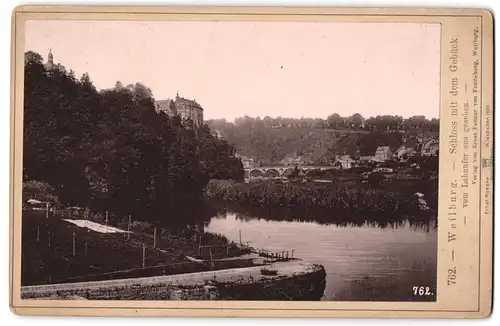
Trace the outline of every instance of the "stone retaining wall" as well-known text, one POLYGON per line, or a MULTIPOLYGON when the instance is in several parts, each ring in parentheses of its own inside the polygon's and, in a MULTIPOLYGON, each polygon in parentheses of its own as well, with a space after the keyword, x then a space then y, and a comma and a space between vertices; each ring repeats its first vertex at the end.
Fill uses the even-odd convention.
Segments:
POLYGON ((108 300, 319 300, 324 294, 326 273, 323 266, 296 262, 276 263, 277 275, 267 276, 260 273, 260 267, 254 267, 186 274, 119 280, 31 286, 22 287, 21 292, 22 299, 65 299, 108 300))

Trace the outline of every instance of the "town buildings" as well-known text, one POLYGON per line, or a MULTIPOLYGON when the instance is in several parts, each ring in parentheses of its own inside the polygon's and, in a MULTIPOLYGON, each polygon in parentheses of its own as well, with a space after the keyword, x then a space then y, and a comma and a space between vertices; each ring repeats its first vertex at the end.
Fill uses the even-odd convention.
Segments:
POLYGON ((351 169, 355 164, 357 162, 348 155, 337 155, 335 160, 333 164, 333 167, 339 169, 351 169))
POLYGON ((211 132, 212 136, 218 139, 223 139, 223 135, 222 134, 219 130, 212 130, 211 132))
POLYGON ((437 138, 432 138, 422 144, 421 155, 424 156, 438 156, 439 148, 439 142, 437 138))
POLYGON ((377 161, 382 162, 390 160, 393 158, 393 154, 389 146, 379 146, 376 151, 374 156, 374 160, 377 161))
POLYGON ((421 146, 421 140, 416 137, 410 137, 405 139, 404 138, 403 144, 394 152, 394 156, 398 159, 400 160, 407 159, 410 157, 419 155, 421 146))
POLYGON ((286 157, 280 161, 280 164, 286 166, 286 167, 291 166, 299 166, 305 165, 308 163, 304 157, 302 156, 289 156, 291 157, 286 157))

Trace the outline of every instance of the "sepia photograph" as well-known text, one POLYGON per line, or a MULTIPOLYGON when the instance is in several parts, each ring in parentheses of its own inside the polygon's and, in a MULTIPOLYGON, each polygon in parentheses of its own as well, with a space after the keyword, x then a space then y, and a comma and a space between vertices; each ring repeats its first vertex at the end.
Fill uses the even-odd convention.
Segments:
POLYGON ((493 15, 484 9, 295 8, 291 7, 165 7, 21 6, 12 14, 10 226, 10 309, 17 315, 226 317, 485 318, 492 312, 493 232, 493 15))
POLYGON ((440 102, 440 25, 427 23, 341 22, 28 20, 25 25, 23 126, 21 299, 122 300, 430 301, 436 301, 440 102))

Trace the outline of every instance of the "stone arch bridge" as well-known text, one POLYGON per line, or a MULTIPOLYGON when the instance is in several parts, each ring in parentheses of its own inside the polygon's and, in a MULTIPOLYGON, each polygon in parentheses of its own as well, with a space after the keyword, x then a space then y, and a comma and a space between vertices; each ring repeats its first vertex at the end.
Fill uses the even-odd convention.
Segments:
POLYGON ((311 171, 318 170, 322 171, 332 169, 334 168, 330 166, 299 166, 295 167, 291 166, 265 166, 262 167, 245 168, 245 179, 253 178, 266 177, 271 178, 276 177, 287 176, 291 174, 296 168, 302 173, 306 175, 311 171))

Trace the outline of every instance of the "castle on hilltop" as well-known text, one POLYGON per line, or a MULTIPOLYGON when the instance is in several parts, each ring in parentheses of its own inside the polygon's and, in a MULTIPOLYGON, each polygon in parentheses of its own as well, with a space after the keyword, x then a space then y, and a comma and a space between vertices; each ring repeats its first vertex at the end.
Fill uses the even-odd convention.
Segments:
MULTIPOLYGON (((65 67, 60 64, 55 64, 54 61, 54 57, 50 48, 48 55, 48 58, 46 63, 44 63, 45 73, 46 77, 51 77, 54 73, 55 72, 63 72, 65 71, 65 67)), ((29 51, 25 54, 25 63, 32 60, 37 54, 33 52, 29 51)))
POLYGON ((178 92, 175 99, 176 100, 168 99, 164 100, 156 101, 156 108, 157 112, 165 112, 169 117, 178 116, 183 120, 189 120, 193 121, 194 125, 199 126, 203 125, 203 108, 194 100, 190 100, 179 96, 178 92))
POLYGON ((50 48, 48 55, 48 59, 44 66, 45 66, 46 71, 50 74, 50 73, 56 71, 60 71, 62 72, 66 69, 60 64, 55 64, 54 62, 54 58, 51 50, 50 48))

